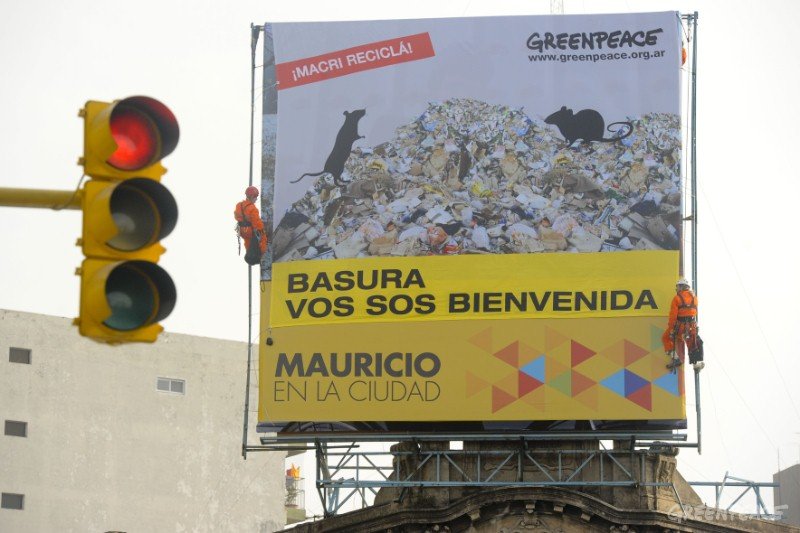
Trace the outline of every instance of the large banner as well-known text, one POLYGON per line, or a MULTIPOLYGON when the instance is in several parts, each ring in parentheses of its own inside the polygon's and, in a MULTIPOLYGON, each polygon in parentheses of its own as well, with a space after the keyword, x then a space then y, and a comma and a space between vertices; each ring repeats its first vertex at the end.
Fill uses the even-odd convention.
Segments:
POLYGON ((273 343, 261 347, 261 420, 274 422, 361 421, 681 420, 685 418, 682 377, 669 372, 656 333, 663 329, 678 269, 681 229, 680 34, 678 13, 266 24, 263 189, 272 237, 263 269, 262 335, 273 343))

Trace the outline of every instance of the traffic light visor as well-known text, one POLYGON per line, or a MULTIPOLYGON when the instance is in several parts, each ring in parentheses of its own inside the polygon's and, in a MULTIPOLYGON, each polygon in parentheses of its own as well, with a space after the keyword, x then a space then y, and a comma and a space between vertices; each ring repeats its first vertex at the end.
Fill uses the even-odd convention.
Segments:
POLYGON ((105 284, 105 298, 111 313, 103 322, 106 327, 119 331, 129 331, 144 327, 157 322, 169 315, 173 309, 176 301, 176 289, 169 275, 157 265, 143 261, 129 261, 118 264, 109 274, 105 284))

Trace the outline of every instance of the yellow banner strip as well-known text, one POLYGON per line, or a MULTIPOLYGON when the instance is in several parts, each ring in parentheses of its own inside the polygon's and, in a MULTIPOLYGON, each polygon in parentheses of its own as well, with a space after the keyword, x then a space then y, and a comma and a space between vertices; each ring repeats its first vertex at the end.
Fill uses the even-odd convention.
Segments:
POLYGON ((461 320, 527 318, 564 318, 662 316, 667 314, 678 270, 678 251, 632 251, 615 253, 571 253, 367 258, 276 263, 273 269, 273 286, 270 315, 272 327, 318 324, 423 320, 461 320))

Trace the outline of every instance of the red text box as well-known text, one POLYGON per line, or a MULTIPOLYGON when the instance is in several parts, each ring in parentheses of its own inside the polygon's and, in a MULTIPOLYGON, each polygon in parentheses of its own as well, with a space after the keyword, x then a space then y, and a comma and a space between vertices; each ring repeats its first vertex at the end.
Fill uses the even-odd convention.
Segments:
POLYGON ((308 58, 277 64, 276 71, 278 90, 286 89, 307 84, 343 76, 367 70, 428 58, 435 55, 428 32, 363 45, 308 58))

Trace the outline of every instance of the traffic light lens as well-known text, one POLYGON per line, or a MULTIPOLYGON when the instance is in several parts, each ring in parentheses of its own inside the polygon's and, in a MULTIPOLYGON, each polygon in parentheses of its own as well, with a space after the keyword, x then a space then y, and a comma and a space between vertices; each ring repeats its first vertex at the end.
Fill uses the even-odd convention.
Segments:
POLYGON ((155 204, 150 197, 141 190, 123 183, 116 187, 111 197, 110 206, 111 216, 119 232, 106 243, 113 248, 123 251, 134 251, 139 250, 153 243, 157 239, 160 216, 155 204))
POLYGON ((156 288, 147 275, 130 264, 123 264, 113 270, 107 279, 105 289, 107 302, 111 310, 111 316, 103 322, 109 328, 121 331, 130 331, 144 326, 151 322, 157 310, 156 288))
POLYGON ((159 134, 155 123, 148 115, 134 108, 120 105, 115 108, 110 117, 109 124, 113 138, 117 145, 116 151, 106 160, 109 165, 122 170, 137 170, 148 166, 157 158, 159 149, 159 134))

